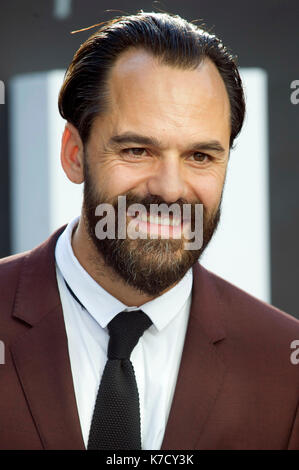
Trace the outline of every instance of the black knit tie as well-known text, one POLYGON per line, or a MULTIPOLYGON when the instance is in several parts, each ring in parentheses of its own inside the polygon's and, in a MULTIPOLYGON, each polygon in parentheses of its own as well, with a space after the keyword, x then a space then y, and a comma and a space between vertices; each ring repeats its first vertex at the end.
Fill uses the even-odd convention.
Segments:
POLYGON ((146 329, 150 327, 152 323, 148 316, 141 310, 125 311, 118 314, 108 325, 110 337, 108 348, 108 358, 99 388, 96 401, 89 435, 88 450, 136 450, 141 449, 140 414, 138 390, 133 366, 130 360, 131 353, 146 329))

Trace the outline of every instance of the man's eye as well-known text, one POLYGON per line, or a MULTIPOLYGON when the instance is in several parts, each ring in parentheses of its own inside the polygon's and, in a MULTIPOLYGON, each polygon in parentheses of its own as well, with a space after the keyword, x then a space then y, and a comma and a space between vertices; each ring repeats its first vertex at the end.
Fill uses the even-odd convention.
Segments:
POLYGON ((127 149, 123 149, 122 152, 127 155, 130 156, 137 157, 141 157, 145 151, 145 149, 143 148, 129 148, 127 149))
POLYGON ((207 163, 211 158, 210 156, 201 152, 194 152, 191 157, 194 161, 201 163, 207 163))

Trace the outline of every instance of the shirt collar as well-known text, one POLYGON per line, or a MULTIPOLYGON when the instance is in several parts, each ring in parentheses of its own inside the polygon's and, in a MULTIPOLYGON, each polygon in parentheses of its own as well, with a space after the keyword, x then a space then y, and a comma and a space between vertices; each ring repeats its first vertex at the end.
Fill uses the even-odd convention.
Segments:
POLYGON ((139 307, 129 307, 117 299, 99 285, 86 271, 75 256, 73 251, 71 242, 73 230, 78 223, 80 217, 76 217, 68 225, 57 241, 55 252, 56 263, 62 275, 80 301, 101 327, 105 328, 115 315, 124 310, 131 310, 142 309, 150 318, 157 329, 161 330, 167 326, 182 309, 191 294, 193 276, 191 268, 186 274, 177 284, 164 294, 146 303, 139 307))

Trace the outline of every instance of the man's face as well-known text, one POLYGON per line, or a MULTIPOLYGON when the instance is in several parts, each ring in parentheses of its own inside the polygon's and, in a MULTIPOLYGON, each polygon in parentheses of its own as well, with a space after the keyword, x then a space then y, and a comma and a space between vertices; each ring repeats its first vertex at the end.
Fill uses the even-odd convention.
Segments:
MULTIPOLYGON (((224 83, 215 65, 207 59, 196 70, 181 70, 161 64, 145 51, 130 49, 120 56, 111 71, 109 79, 109 110, 94 121, 89 140, 85 148, 85 177, 83 215, 87 230, 101 258, 126 282, 140 291, 153 296, 158 295, 178 281, 197 260, 207 245, 217 226, 220 215, 220 205, 229 154, 230 124, 230 105, 224 83), (99 240, 94 233, 98 219, 95 214, 95 207, 102 203, 111 203, 117 209, 118 195, 126 195, 128 205, 135 202, 143 204, 149 211, 150 203, 182 204, 204 204, 203 246, 197 250, 186 250, 182 239, 167 238, 111 239, 99 240)), ((151 223, 145 223, 145 230, 150 230, 151 223)), ((127 224, 131 220, 127 215, 127 224)))

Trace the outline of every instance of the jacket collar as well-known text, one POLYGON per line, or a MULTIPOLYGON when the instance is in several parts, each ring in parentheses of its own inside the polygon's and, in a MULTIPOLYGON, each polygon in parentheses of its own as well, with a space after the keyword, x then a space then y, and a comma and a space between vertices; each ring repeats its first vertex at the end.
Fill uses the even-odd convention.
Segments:
POLYGON ((63 226, 52 234, 47 240, 37 247, 26 253, 20 275, 15 300, 13 316, 23 321, 32 326, 36 325, 45 315, 54 309, 59 307, 61 304, 56 277, 55 260, 55 248, 57 240, 60 235, 64 230, 66 226, 63 226))

